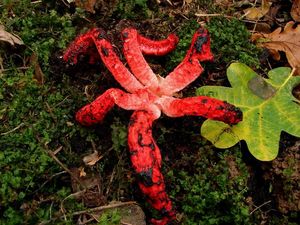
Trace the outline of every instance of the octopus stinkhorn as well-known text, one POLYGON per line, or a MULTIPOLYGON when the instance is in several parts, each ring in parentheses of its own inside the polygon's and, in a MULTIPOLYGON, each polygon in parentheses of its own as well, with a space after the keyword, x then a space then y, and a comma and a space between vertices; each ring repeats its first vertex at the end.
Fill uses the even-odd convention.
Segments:
POLYGON ((154 121, 160 117, 162 112, 169 117, 179 117, 187 115, 198 116, 221 121, 230 124, 235 124, 242 120, 242 114, 240 110, 232 105, 222 101, 205 96, 189 97, 181 99, 175 97, 176 93, 184 88, 196 79, 202 73, 203 69, 199 62, 212 60, 213 56, 210 50, 210 39, 207 29, 199 28, 195 33, 192 39, 191 46, 182 62, 166 77, 162 77, 154 73, 145 60, 142 54, 149 55, 162 56, 175 49, 179 38, 174 34, 170 34, 166 39, 157 41, 149 39, 141 35, 133 28, 127 28, 122 31, 123 51, 130 70, 121 62, 103 30, 98 28, 94 28, 76 38, 70 45, 63 57, 64 61, 76 64, 79 54, 90 54, 90 63, 94 63, 99 55, 105 65, 115 78, 126 91, 115 88, 108 89, 94 101, 80 109, 76 115, 76 120, 83 125, 89 126, 101 122, 107 113, 115 104, 123 109, 134 111, 129 122, 128 142, 132 166, 139 178, 139 187, 152 207, 160 212, 161 219, 151 219, 151 223, 157 225, 164 225, 174 220, 176 216, 172 203, 165 190, 164 178, 160 170, 162 160, 160 151, 152 135, 152 126, 154 121))

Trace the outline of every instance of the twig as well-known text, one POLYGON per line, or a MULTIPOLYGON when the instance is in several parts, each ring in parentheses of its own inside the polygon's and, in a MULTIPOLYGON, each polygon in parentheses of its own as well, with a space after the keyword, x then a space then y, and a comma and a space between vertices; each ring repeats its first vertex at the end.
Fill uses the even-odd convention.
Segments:
MULTIPOLYGON (((58 147, 57 149, 53 151, 48 148, 47 144, 44 144, 45 149, 44 149, 49 155, 51 157, 67 172, 68 172, 71 177, 75 180, 83 187, 86 189, 87 189, 86 185, 81 182, 78 178, 78 177, 74 175, 72 171, 71 171, 56 157, 55 152, 59 152, 62 148, 62 146, 58 147)), ((40 143, 42 143, 40 138, 37 134, 36 137, 40 143)))
POLYGON ((53 152, 54 155, 58 154, 62 149, 64 147, 61 146, 54 151, 53 152))
POLYGON ((1 72, 4 72, 13 70, 17 69, 18 70, 25 70, 31 68, 27 66, 23 66, 21 67, 13 68, 1 69, 1 72))
POLYGON ((91 140, 91 143, 93 151, 96 152, 97 150, 96 144, 95 144, 94 140, 91 140))
POLYGON ((26 124, 22 122, 21 124, 20 124, 16 127, 11 130, 10 130, 6 132, 0 134, 2 135, 6 135, 13 132, 17 130, 26 124))
POLYGON ((82 193, 83 195, 86 191, 86 189, 84 189, 84 190, 76 192, 77 193, 73 193, 69 195, 62 200, 60 204, 60 209, 63 214, 65 214, 66 210, 65 211, 64 204, 65 200, 66 200, 71 197, 77 197, 82 196, 82 193))
POLYGON ((54 203, 53 202, 52 200, 49 210, 49 212, 50 220, 52 217, 52 208, 54 203))
POLYGON ((255 22, 253 30, 252 29, 251 33, 255 33, 255 31, 259 20, 258 18, 255 22))
MULTIPOLYGON (((201 13, 203 14, 197 13, 196 12, 195 16, 200 17, 222 17, 230 19, 237 19, 244 22, 251 23, 255 23, 255 21, 254 21, 243 19, 244 16, 243 16, 239 18, 238 18, 234 16, 230 16, 222 14, 215 13, 213 14, 209 14, 201 13)), ((264 20, 261 20, 261 22, 264 22, 264 20)))
POLYGON ((251 215, 256 211, 265 205, 270 203, 273 201, 270 200, 266 202, 257 207, 251 212, 250 211, 250 215, 251 215))
POLYGON ((120 164, 120 162, 122 159, 124 155, 125 151, 124 150, 119 158, 117 165, 113 168, 113 171, 110 178, 107 188, 106 192, 106 196, 108 196, 109 192, 110 192, 111 186, 112 183, 116 172, 116 168, 118 168, 120 164))
POLYGON ((3 61, 3 60, 1 56, 0 57, 0 74, 1 76, 4 70, 3 61))
POLYGON ((104 196, 108 196, 109 192, 110 192, 110 188, 114 178, 114 176, 116 172, 116 167, 114 167, 113 171, 110 178, 106 192, 106 195, 104 196))
POLYGON ((121 225, 133 225, 131 223, 127 223, 122 221, 120 221, 121 225))
POLYGON ((195 13, 195 16, 200 17, 218 17, 219 16, 227 18, 237 18, 233 16, 230 16, 222 14, 216 13, 212 14, 200 13, 195 13))
MULTIPOLYGON (((87 189, 86 185, 83 184, 78 178, 78 177, 73 174, 55 155, 54 152, 50 150, 46 150, 49 155, 62 167, 65 171, 69 173, 71 177, 75 180, 83 187, 87 189)), ((61 148, 60 146, 59 148, 61 148)))
POLYGON ((183 14, 182 13, 178 14, 184 18, 184 19, 189 20, 189 18, 183 14))
MULTIPOLYGON (((133 205, 133 204, 137 205, 137 202, 133 201, 130 201, 126 202, 121 202, 104 206, 102 206, 90 209, 79 211, 72 213, 71 216, 79 216, 83 214, 88 214, 94 218, 96 221, 96 219, 91 213, 93 212, 102 211, 102 210, 114 208, 121 207, 128 205, 133 205)), ((44 221, 43 221, 37 225, 45 225, 62 218, 66 218, 64 213, 64 215, 59 216, 55 218, 51 218, 50 220, 44 221)))
POLYGON ((124 206, 129 205, 137 204, 137 202, 135 201, 130 201, 126 202, 121 202, 113 204, 110 204, 105 206, 101 206, 86 210, 79 211, 72 213, 72 217, 73 216, 84 214, 87 214, 93 212, 101 211, 107 209, 115 208, 124 206))
POLYGON ((80 220, 76 223, 79 225, 84 225, 89 223, 95 220, 98 222, 96 218, 92 216, 92 218, 85 220, 87 221, 82 222, 82 220, 80 220))
POLYGON ((67 3, 63 0, 61 0, 66 7, 70 8, 70 6, 69 2, 67 3))
POLYGON ((62 104, 63 104, 65 100, 67 100, 70 96, 69 95, 67 96, 60 102, 53 106, 55 108, 56 108, 62 104))
POLYGON ((42 3, 42 0, 39 0, 31 2, 31 4, 37 4, 42 3))
POLYGON ((172 6, 173 6, 173 3, 169 0, 165 0, 172 6))
POLYGON ((36 190, 35 191, 34 193, 36 193, 40 190, 50 181, 55 177, 65 173, 67 173, 67 171, 62 171, 54 174, 48 179, 36 190))
POLYGON ((53 111, 47 102, 45 104, 47 108, 47 110, 49 113, 51 117, 54 121, 55 122, 57 123, 57 119, 53 113, 53 111))

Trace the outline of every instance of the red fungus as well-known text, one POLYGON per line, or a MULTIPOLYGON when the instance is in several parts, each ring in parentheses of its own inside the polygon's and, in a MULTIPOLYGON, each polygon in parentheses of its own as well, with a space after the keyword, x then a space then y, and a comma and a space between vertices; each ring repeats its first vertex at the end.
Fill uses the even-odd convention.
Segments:
POLYGON ((88 126, 101 122, 106 114, 115 104, 124 109, 134 111, 129 124, 128 142, 132 165, 139 178, 139 186, 150 204, 161 213, 161 219, 152 219, 151 224, 164 225, 175 219, 176 214, 171 202, 165 190, 164 178, 160 171, 161 165, 161 156, 160 151, 152 136, 152 123, 159 118, 162 112, 171 117, 178 117, 187 115, 200 116, 211 119, 222 121, 229 124, 235 124, 242 120, 242 114, 240 110, 232 105, 219 100, 204 96, 192 97, 180 99, 172 97, 178 92, 197 79, 203 70, 199 62, 214 59, 210 49, 210 39, 207 30, 201 28, 197 30, 193 37, 191 46, 182 62, 169 75, 164 78, 154 74, 144 58, 143 54, 162 56, 173 50, 178 42, 177 36, 171 33, 166 40, 154 41, 142 36, 134 28, 127 28, 121 33, 124 44, 123 51, 131 71, 126 68, 115 53, 103 30, 99 29, 93 29, 75 39, 75 40, 66 51, 63 57, 65 61, 76 64, 78 55, 82 53, 91 54, 90 63, 94 62, 97 57, 91 49, 95 46, 102 60, 114 77, 127 92, 113 88, 106 91, 95 100, 78 111, 75 119, 82 124, 88 126))

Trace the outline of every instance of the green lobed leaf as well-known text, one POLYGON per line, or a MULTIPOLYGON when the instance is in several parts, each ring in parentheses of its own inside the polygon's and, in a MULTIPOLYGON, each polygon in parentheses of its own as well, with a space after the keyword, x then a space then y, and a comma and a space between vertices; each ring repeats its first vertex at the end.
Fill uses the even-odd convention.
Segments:
POLYGON ((300 83, 300 77, 292 75, 290 68, 284 67, 274 69, 268 72, 268 79, 262 78, 258 75, 249 67, 241 63, 232 63, 227 71, 227 76, 232 87, 206 86, 197 89, 197 95, 205 95, 226 101, 240 108, 243 113, 243 121, 236 125, 230 126, 222 122, 209 120, 205 121, 201 128, 201 134, 219 148, 228 148, 236 144, 241 140, 245 140, 252 155, 258 159, 264 161, 269 161, 275 159, 278 153, 280 136, 282 130, 294 136, 300 137, 300 101, 292 95, 293 88, 300 83))

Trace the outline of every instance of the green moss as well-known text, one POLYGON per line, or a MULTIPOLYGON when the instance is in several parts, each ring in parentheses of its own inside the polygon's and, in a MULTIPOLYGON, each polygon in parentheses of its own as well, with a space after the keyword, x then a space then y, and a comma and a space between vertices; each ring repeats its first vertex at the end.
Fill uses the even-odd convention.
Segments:
POLYGON ((258 58, 260 51, 255 45, 250 42, 250 33, 245 26, 244 23, 236 19, 229 19, 221 17, 217 17, 211 19, 207 26, 211 36, 211 46, 217 63, 224 63, 228 64, 232 61, 239 61, 244 63, 250 66, 259 67, 259 60, 258 58))
MULTIPOLYGON (((0 107, 0 175, 1 179, 0 186, 0 224, 35 224, 40 221, 49 219, 49 212, 59 211, 59 203, 69 193, 62 191, 65 187, 55 180, 49 179, 52 175, 62 170, 47 153, 48 150, 55 150, 62 145, 63 149, 59 156, 64 163, 73 158, 68 142, 77 133, 81 133, 84 139, 88 136, 84 129, 76 125, 70 126, 77 106, 83 104, 79 93, 62 74, 60 78, 64 83, 55 83, 50 75, 49 60, 51 53, 65 47, 68 42, 73 38, 75 31, 69 14, 58 15, 55 11, 48 9, 42 2, 43 9, 37 5, 25 0, 21 1, 5 1, 1 7, 1 21, 8 31, 19 35, 24 40, 25 48, 19 48, 17 53, 12 54, 0 48, 0 56, 4 70, 0 75, 0 96, 1 100, 0 107), (34 78, 34 68, 29 62, 29 57, 34 53, 38 55, 40 64, 46 80, 43 85, 39 85, 34 78), (52 205, 37 204, 42 197, 51 198, 52 205), (13 5, 13 17, 10 10, 13 5), (56 193, 65 193, 62 195, 56 193)), ((72 163, 81 160, 77 158, 72 163)))
MULTIPOLYGON (((216 64, 227 64, 233 61, 239 61, 253 67, 259 67, 259 57, 260 51, 255 45, 250 42, 250 34, 243 22, 236 19, 218 18, 212 18, 207 24, 207 29, 209 30, 211 38, 211 48, 214 55, 216 64)), ((190 45, 194 32, 199 28, 199 24, 195 20, 191 20, 181 24, 177 31, 180 41, 175 51, 170 54, 168 61, 165 68, 169 71, 171 70, 181 62, 185 55, 190 45)))
POLYGON ((113 147, 115 151, 119 154, 121 154, 121 151, 125 149, 127 145, 127 127, 126 125, 121 123, 121 121, 117 118, 116 117, 114 123, 110 126, 112 130, 112 137, 113 147))
POLYGON ((245 194, 247 190, 247 181, 249 175, 246 166, 242 161, 239 149, 233 156, 231 151, 221 152, 217 157, 213 150, 208 148, 202 148, 198 155, 185 155, 182 160, 188 165, 193 165, 190 173, 188 168, 178 168, 169 172, 166 179, 170 179, 175 186, 171 190, 172 199, 180 199, 180 201, 175 201, 175 204, 184 215, 182 224, 186 225, 209 224, 251 224, 248 207, 245 202, 245 194))
POLYGON ((191 20, 184 23, 182 23, 176 32, 180 40, 175 50, 167 56, 168 58, 167 62, 165 67, 167 71, 171 71, 172 70, 182 61, 185 56, 186 53, 190 46, 193 35, 198 28, 199 28, 199 24, 195 20, 191 20))
POLYGON ((148 18, 151 14, 151 12, 147 5, 147 0, 119 0, 114 11, 114 16, 117 17, 121 19, 131 19, 144 18, 148 18))
POLYGON ((106 225, 108 224, 113 225, 117 225, 121 224, 121 216, 117 209, 105 212, 100 216, 99 220, 98 225, 106 225))

